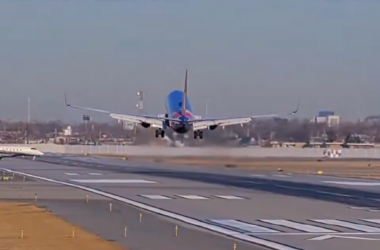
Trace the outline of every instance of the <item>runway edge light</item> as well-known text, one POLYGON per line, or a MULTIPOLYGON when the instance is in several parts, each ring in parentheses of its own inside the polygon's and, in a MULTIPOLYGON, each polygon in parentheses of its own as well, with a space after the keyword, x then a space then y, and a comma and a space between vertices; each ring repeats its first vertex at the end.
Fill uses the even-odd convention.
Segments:
POLYGON ((319 175, 323 174, 323 171, 318 171, 317 174, 319 175))

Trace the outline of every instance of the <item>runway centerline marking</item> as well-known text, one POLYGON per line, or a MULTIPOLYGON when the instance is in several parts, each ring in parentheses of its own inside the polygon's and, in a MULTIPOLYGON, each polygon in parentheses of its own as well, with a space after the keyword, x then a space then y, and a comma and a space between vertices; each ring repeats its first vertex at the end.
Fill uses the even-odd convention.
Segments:
POLYGON ((80 175, 78 173, 63 173, 66 175, 73 176, 80 175))
POLYGON ((212 195, 215 197, 228 200, 242 200, 247 199, 242 197, 237 196, 229 195, 212 195))
POLYGON ((161 200, 171 200, 172 198, 166 196, 160 195, 139 195, 139 196, 150 199, 161 200))
POLYGON ((12 169, 1 168, 6 171, 17 174, 26 176, 32 178, 42 180, 53 183, 64 185, 83 190, 106 197, 140 208, 141 209, 184 222, 185 223, 200 227, 214 232, 228 236, 248 242, 260 245, 271 248, 277 250, 300 250, 297 248, 293 247, 270 241, 270 240, 263 239, 237 232, 197 220, 183 215, 177 214, 139 202, 109 193, 105 192, 95 189, 67 182, 52 179, 40 176, 11 170, 12 169))
POLYGON ((177 196, 185 199, 194 200, 208 200, 209 198, 203 196, 195 195, 175 195, 177 196))

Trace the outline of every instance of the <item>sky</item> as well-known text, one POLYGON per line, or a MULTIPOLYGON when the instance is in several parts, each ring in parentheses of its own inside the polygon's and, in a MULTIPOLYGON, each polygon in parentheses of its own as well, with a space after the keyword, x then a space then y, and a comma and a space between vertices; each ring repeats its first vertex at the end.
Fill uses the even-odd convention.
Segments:
MULTIPOLYGON (((17 0, 0 1, 0 120, 27 120, 28 98, 30 98, 32 120, 51 120, 58 119, 79 123, 84 112, 64 107, 64 92, 73 104, 109 110, 124 113, 137 113, 137 91, 143 91, 145 96, 144 112, 152 114, 165 114, 165 97, 172 90, 183 89, 185 70, 189 69, 189 98, 195 114, 204 115, 208 101, 208 116, 232 116, 255 115, 294 110, 299 96, 302 100, 298 117, 308 118, 316 115, 319 110, 333 110, 345 120, 352 120, 380 114, 380 0, 194 0, 190 1, 172 0, 83 0, 79 1, 17 0)), ((95 121, 112 121, 107 115, 89 113, 95 121)))

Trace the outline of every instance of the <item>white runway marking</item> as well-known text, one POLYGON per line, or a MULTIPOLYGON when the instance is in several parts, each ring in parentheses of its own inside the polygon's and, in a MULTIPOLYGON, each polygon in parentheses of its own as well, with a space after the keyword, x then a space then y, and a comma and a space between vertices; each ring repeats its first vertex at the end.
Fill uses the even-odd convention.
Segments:
POLYGON ((311 233, 333 233, 337 231, 335 231, 320 227, 317 226, 304 224, 286 220, 258 220, 260 221, 271 224, 279 226, 283 226, 285 227, 294 229, 300 231, 311 233))
POLYGON ((318 193, 331 195, 345 197, 352 197, 354 196, 344 194, 336 193, 321 191, 315 191, 318 193))
POLYGON ((148 184, 157 183, 157 182, 145 180, 137 179, 70 179, 70 181, 72 181, 82 183, 87 183, 106 184, 104 183, 111 184, 121 184, 119 183, 126 184, 148 184))
POLYGON ((187 199, 196 200, 208 200, 209 198, 197 195, 176 195, 176 196, 187 199))
POLYGON ((145 198, 151 199, 162 200, 171 200, 172 198, 166 196, 158 195, 139 195, 145 198))
POLYGON ((11 170, 3 168, 3 170, 8 172, 26 176, 32 178, 42 180, 49 182, 63 185, 83 190, 119 201, 145 210, 154 213, 174 219, 178 220, 191 225, 196 226, 218 233, 232 237, 238 239, 252 243, 261 245, 277 250, 298 250, 296 248, 267 240, 248 235, 231 230, 227 229, 187 217, 188 216, 173 213, 154 207, 119 196, 105 192, 95 189, 83 186, 62 181, 60 181, 40 176, 11 170))
POLYGON ((256 177, 264 177, 267 175, 259 174, 252 174, 249 176, 256 177))
POLYGON ((369 222, 377 224, 380 224, 380 219, 360 219, 363 221, 369 222))
POLYGON ((246 198, 236 196, 228 195, 214 195, 215 197, 223 199, 232 200, 242 200, 246 198))
POLYGON ((248 233, 277 233, 280 232, 269 228, 266 228, 261 226, 243 222, 235 220, 210 220, 213 222, 217 224, 225 226, 232 227, 239 230, 244 231, 248 233))
POLYGON ((356 230, 359 231, 371 233, 380 233, 380 228, 373 227, 365 225, 362 225, 354 223, 343 221, 337 220, 333 220, 327 219, 329 220, 310 220, 313 221, 318 222, 324 224, 343 227, 356 230))
POLYGON ((78 173, 65 173, 65 175, 73 176, 80 175, 78 173))
POLYGON ((87 174, 97 176, 104 175, 102 173, 89 173, 87 174))
POLYGON ((322 181, 323 183, 338 184, 343 185, 360 186, 380 186, 380 182, 357 182, 341 181, 322 181))

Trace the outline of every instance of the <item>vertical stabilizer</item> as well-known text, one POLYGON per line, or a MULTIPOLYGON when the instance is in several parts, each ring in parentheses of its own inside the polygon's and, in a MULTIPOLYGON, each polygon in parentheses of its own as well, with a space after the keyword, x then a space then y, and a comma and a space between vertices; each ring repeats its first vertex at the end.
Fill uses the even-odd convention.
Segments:
POLYGON ((187 96, 187 88, 188 74, 188 70, 186 70, 185 77, 184 89, 183 94, 182 109, 181 113, 183 114, 181 115, 185 115, 186 114, 186 110, 187 96))

